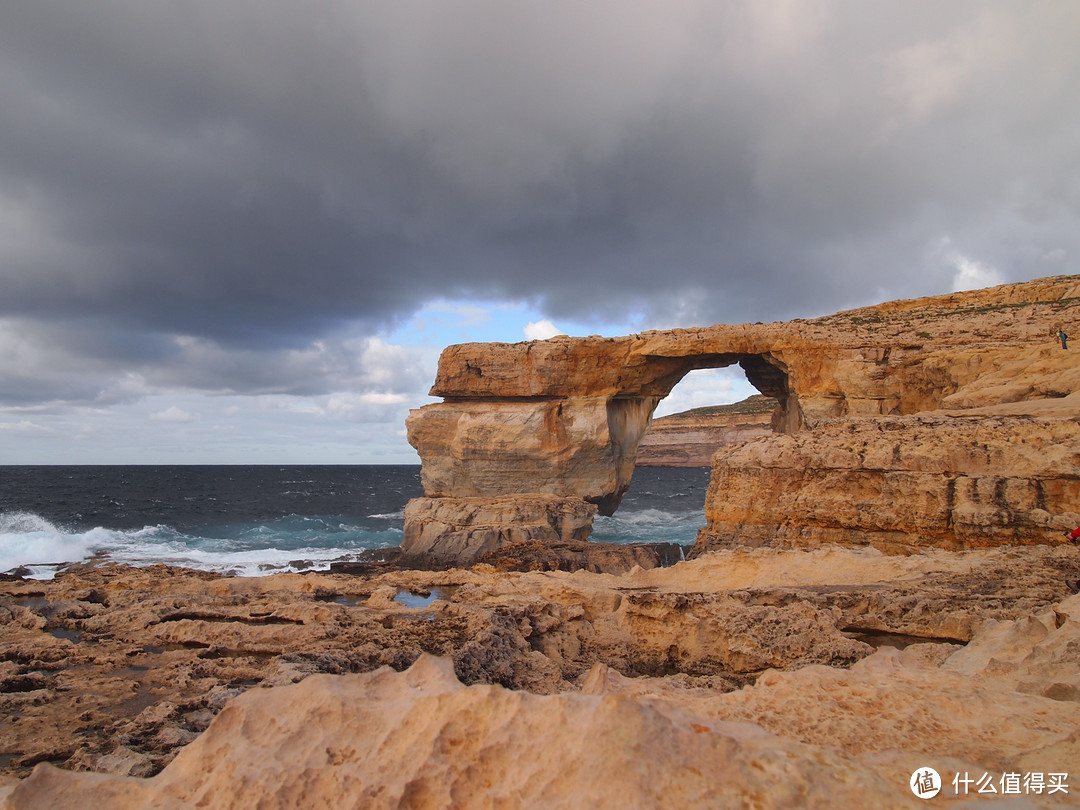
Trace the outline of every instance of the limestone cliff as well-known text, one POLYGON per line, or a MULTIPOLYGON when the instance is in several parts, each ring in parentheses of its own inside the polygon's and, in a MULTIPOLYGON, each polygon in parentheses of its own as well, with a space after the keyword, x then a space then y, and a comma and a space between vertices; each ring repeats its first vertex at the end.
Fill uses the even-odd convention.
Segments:
MULTIPOLYGON (((830 456, 845 428, 834 421, 861 417, 891 417, 891 436, 902 446, 909 426, 917 432, 925 459, 957 445, 977 449, 984 433, 1011 429, 1011 423, 982 422, 984 418, 1040 414, 1056 426, 1030 433, 1016 453, 1034 458, 1054 453, 1053 442, 1075 440, 1065 423, 1079 415, 1080 367, 1075 350, 1061 349, 1056 331, 1080 320, 1080 277, 1069 276, 869 307, 811 320, 650 332, 618 338, 561 338, 517 344, 466 344, 445 349, 431 393, 445 400, 413 412, 407 422, 409 440, 421 455, 426 498, 493 498, 525 494, 584 499, 610 515, 629 486, 639 445, 656 404, 690 370, 739 364, 759 392, 778 401, 770 425, 787 443, 770 436, 720 454, 706 509, 709 524, 697 551, 728 542, 824 538, 888 545, 914 525, 926 533, 917 541, 953 545, 1042 541, 1080 517, 1074 490, 1075 458, 1059 458, 1063 466, 1031 476, 992 464, 989 470, 939 464, 933 473, 897 467, 897 472, 918 472, 930 500, 929 474, 944 481, 933 498, 961 497, 940 507, 926 503, 922 518, 905 522, 886 518, 906 510, 906 490, 867 481, 891 469, 867 470, 849 460, 837 467, 830 456), (742 520, 737 513, 754 467, 776 471, 759 479, 754 495, 774 505, 742 520), (871 518, 850 519, 839 527, 830 515, 838 495, 850 488, 871 518), (939 439, 912 415, 941 410, 968 412, 970 419, 942 416, 952 428, 939 439), (1003 495, 1003 488, 1027 487, 1035 494, 1025 500, 1003 495), (808 469, 829 476, 818 488, 804 486, 808 469), (724 483, 728 468, 748 470, 744 477, 724 483), (988 476, 1028 483, 988 484, 988 476), (967 491, 961 478, 979 479, 967 491)), ((849 457, 871 450, 868 432, 865 447, 852 447, 849 457)))
POLYGON ((704 407, 653 419, 638 445, 636 466, 702 467, 710 465, 715 452, 721 448, 758 438, 771 432, 771 415, 776 406, 775 401, 759 394, 730 405, 704 407))
MULTIPOLYGON (((694 551, 731 545, 815 546, 825 543, 873 546, 896 553, 925 545, 958 548, 1059 541, 1062 528, 1080 520, 1080 462, 1080 416, 986 415, 938 412, 917 416, 834 420, 814 430, 792 436, 777 436, 718 452, 706 501, 707 528, 702 530, 694 551)), ((1080 402, 1071 402, 1066 411, 1072 414, 1080 402)))

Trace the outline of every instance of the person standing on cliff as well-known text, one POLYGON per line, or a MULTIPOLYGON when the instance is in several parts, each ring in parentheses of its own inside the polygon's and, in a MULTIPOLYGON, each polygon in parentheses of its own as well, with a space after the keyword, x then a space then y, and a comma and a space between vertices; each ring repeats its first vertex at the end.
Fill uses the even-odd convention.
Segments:
POLYGON ((1062 330, 1064 329, 1059 329, 1058 335, 1063 349, 1067 349, 1067 341, 1068 335, 1062 330))

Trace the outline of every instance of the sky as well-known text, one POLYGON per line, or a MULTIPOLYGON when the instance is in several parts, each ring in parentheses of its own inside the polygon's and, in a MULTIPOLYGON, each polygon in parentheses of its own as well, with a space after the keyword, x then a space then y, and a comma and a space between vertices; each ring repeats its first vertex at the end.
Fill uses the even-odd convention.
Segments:
MULTIPOLYGON (((407 411, 428 403, 439 351, 451 342, 542 339, 555 333, 620 335, 645 329, 808 318, 878 302, 1080 272, 1080 4, 1058 0, 752 0, 184 0, 3 0, 0 11, 0 463, 417 463, 403 433, 407 411)), ((662 413, 742 398, 753 392, 737 370, 697 372, 661 403, 662 413)))

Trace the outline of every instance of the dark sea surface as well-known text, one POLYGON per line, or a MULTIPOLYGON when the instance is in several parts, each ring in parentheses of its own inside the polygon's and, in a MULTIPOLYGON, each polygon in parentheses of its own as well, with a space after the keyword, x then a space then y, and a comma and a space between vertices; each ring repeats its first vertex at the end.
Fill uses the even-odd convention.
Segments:
MULTIPOLYGON (((419 465, 298 466, 0 466, 0 572, 27 565, 35 576, 51 576, 56 564, 104 556, 117 562, 145 565, 162 562, 208 570, 254 575, 306 568, 326 569, 331 561, 355 559, 363 550, 399 547, 403 533, 403 509, 408 499, 422 495, 419 465)), ((613 517, 596 517, 591 540, 607 542, 673 542, 689 545, 704 522, 703 508, 709 477, 709 468, 638 468, 630 491, 613 517)))

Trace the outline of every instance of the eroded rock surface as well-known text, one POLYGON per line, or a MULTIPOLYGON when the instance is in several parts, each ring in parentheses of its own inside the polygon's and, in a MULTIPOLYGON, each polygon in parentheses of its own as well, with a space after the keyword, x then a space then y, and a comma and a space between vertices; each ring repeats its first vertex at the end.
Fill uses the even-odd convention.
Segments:
MULTIPOLYGON (((1044 548, 926 553, 900 558, 853 550, 720 552, 680 566, 616 576, 584 574, 406 573, 353 583, 356 605, 337 603, 348 578, 283 576, 260 581, 194 578, 189 572, 148 572, 164 585, 157 604, 143 591, 124 598, 117 587, 136 585, 131 572, 100 572, 48 585, 44 597, 5 596, 10 625, 31 644, 61 616, 86 628, 80 645, 100 647, 60 691, 55 684, 18 693, 47 692, 5 711, 5 740, 26 746, 26 724, 63 700, 84 714, 55 714, 59 735, 78 737, 83 748, 65 765, 101 773, 74 772, 41 762, 24 781, 0 788, 4 810, 109 808, 477 807, 924 807, 907 785, 914 770, 931 766, 946 777, 962 772, 1000 782, 1008 774, 1072 774, 1080 757, 1080 596, 1062 596, 1061 573, 1080 570, 1076 550, 1044 548), (226 636, 242 645, 291 646, 292 653, 224 665, 266 674, 258 690, 234 681, 207 690, 221 656, 176 657, 168 665, 175 676, 202 662, 201 683, 177 679, 166 697, 159 683, 138 713, 97 732, 114 750, 93 753, 88 727, 109 697, 93 674, 116 667, 122 637, 135 632, 136 594, 148 607, 138 615, 154 638, 170 623, 169 637, 200 643, 226 636), (947 599, 953 608, 952 632, 974 633, 968 646, 939 642, 875 649, 840 632, 850 610, 834 600, 892 591, 908 613, 919 600, 947 599), (350 636, 366 621, 407 634, 413 621, 434 625, 456 616, 467 630, 436 659, 424 648, 360 675, 307 620, 350 636), (668 644, 687 652, 713 675, 638 676, 616 652, 668 644), (456 580, 457 591, 420 609, 394 605, 395 590, 424 576, 456 580), (141 755, 166 768, 152 778, 138 778, 132 762, 141 755), (142 753, 150 739, 181 751, 174 757, 142 753), (165 601, 179 602, 187 590, 188 615, 161 614, 165 601), (756 668, 742 689, 727 678, 741 667, 756 668), (1008 565, 1021 572, 1011 591, 998 576, 1008 565), (478 655, 477 644, 497 659, 499 646, 515 651, 497 664, 478 655), (87 596, 93 580, 99 601, 72 598, 57 612, 62 596, 87 596), (966 610, 968 631, 953 620, 966 610), (102 630, 107 615, 118 639, 102 630), (12 609, 11 601, 43 600, 12 609)), ((1010 807, 1076 806, 1076 784, 1067 793, 1012 796, 1010 807)), ((938 803, 974 801, 946 787, 938 803)), ((49 657, 56 680, 72 660, 49 657)), ((926 610, 920 627, 934 631, 934 611, 926 610)), ((682 656, 668 648, 667 665, 677 669, 682 656)))
POLYGON ((917 658, 970 678, 987 680, 985 688, 1074 703, 1078 700, 1076 623, 1066 580, 1080 579, 1080 554, 1075 547, 996 548, 957 553, 935 550, 903 557, 831 547, 809 551, 750 549, 716 552, 669 568, 637 569, 621 576, 562 571, 506 573, 481 564, 472 570, 398 571, 367 577, 315 574, 233 579, 159 566, 143 569, 108 567, 67 571, 53 581, 0 582, 0 770, 21 777, 43 761, 70 769, 142 777, 156 773, 199 736, 230 699, 251 689, 287 685, 317 673, 340 674, 407 668, 423 653, 447 658, 462 684, 490 684, 547 695, 577 691, 598 663, 647 690, 714 697, 759 681, 765 671, 822 666, 844 669, 887 644, 920 651, 917 658))
POLYGON ((403 556, 424 562, 470 566, 485 555, 512 543, 569 541, 584 542, 588 537, 596 507, 580 499, 569 498, 557 499, 534 496, 493 498, 413 498, 405 508, 406 529, 402 545, 403 556))
POLYGON ((915 416, 833 420, 812 431, 754 441, 718 452, 706 500, 707 527, 701 531, 693 552, 738 545, 814 546, 824 543, 873 546, 896 553, 920 546, 963 548, 1016 544, 1067 542, 1061 534, 1080 523, 1080 417, 1080 394, 1055 402, 1061 411, 1042 415, 998 413, 938 412, 915 416))

